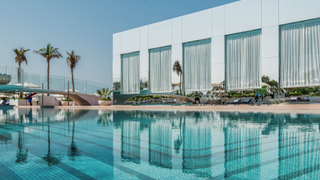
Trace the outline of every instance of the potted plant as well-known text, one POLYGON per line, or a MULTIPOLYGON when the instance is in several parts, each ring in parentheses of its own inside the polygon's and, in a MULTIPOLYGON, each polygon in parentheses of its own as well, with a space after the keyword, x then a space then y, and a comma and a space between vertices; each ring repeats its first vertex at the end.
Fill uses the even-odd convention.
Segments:
POLYGON ((62 106, 71 106, 73 105, 73 100, 69 98, 70 99, 66 98, 62 100, 61 101, 62 106), (68 104, 69 101, 69 105, 68 104))
POLYGON ((110 96, 112 92, 112 91, 108 89, 110 88, 104 88, 101 90, 97 90, 97 94, 101 97, 98 102, 99 102, 99 105, 102 106, 110 106, 112 104, 112 100, 111 100, 110 96))

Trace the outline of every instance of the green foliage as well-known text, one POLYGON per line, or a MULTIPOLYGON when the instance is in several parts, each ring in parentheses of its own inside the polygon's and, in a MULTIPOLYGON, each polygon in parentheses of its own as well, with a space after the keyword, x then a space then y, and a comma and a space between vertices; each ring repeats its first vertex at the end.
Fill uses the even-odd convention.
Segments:
POLYGON ((263 75, 262 78, 262 82, 266 83, 271 80, 270 79, 268 76, 263 75))
POLYGON ((97 90, 97 94, 101 97, 107 98, 107 96, 110 96, 112 92, 113 91, 108 89, 110 88, 104 88, 101 90, 97 90))
POLYGON ((289 92, 289 96, 295 96, 304 95, 308 95, 315 96, 316 95, 318 91, 318 87, 314 87, 312 88, 301 88, 293 89, 290 91, 289 92))
POLYGON ((266 83, 273 88, 278 88, 278 82, 274 80, 270 81, 267 81, 266 83))
POLYGON ((111 101, 111 99, 109 98, 101 98, 98 100, 105 101, 111 101))
POLYGON ((73 100, 69 98, 69 100, 68 99, 68 98, 61 100, 63 101, 73 101, 73 100))
POLYGON ((189 94, 188 93, 187 97, 196 98, 200 98, 200 94, 197 92, 189 94))
POLYGON ((255 91, 249 91, 245 92, 227 92, 227 93, 226 97, 230 98, 234 98, 247 97, 254 97, 256 93, 255 91))

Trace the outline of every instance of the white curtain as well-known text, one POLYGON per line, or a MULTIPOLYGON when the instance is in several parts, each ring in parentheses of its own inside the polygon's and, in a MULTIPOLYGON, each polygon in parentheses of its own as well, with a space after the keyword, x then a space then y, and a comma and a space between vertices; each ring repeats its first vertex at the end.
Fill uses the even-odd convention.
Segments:
POLYGON ((281 52, 280 61, 280 88, 293 87, 320 86, 320 20, 314 20, 302 22, 281 26, 281 37, 280 54, 281 52))
POLYGON ((171 75, 172 71, 171 62, 171 46, 160 48, 150 50, 149 53, 149 92, 152 93, 160 93, 171 92, 172 80, 171 75))
POLYGON ((238 90, 254 89, 261 88, 261 65, 260 46, 261 30, 258 30, 231 35, 226 36, 226 60, 225 64, 226 66, 225 79, 226 89, 227 91, 238 90))
POLYGON ((211 39, 206 40, 198 41, 183 44, 183 91, 187 92, 190 91, 204 91, 211 90, 211 39))
POLYGON ((121 94, 139 94, 140 92, 140 59, 139 52, 135 52, 135 53, 126 54, 122 55, 121 64, 121 94))

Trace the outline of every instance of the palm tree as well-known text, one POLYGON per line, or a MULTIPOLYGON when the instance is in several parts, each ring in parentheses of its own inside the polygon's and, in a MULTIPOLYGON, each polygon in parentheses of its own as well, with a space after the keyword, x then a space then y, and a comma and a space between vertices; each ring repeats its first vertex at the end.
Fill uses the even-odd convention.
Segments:
POLYGON ((177 60, 176 60, 173 66, 173 72, 175 72, 179 77, 180 75, 180 85, 179 83, 180 91, 180 95, 182 95, 181 85, 182 79, 182 74, 183 72, 182 67, 179 61, 177 60))
MULTIPOLYGON (((61 59, 59 58, 63 58, 63 57, 58 50, 58 48, 55 48, 49 43, 46 48, 44 47, 42 48, 38 51, 34 50, 34 53, 38 54, 44 57, 45 58, 46 58, 48 64, 47 71, 47 89, 49 89, 49 76, 50 64, 50 60, 56 58, 61 59)), ((47 95, 49 96, 49 92, 47 95)))
POLYGON ((19 51, 17 48, 12 50, 14 51, 16 55, 15 60, 16 64, 17 62, 19 66, 18 73, 18 83, 21 83, 21 79, 20 75, 21 71, 21 65, 24 61, 25 62, 27 66, 27 59, 24 53, 30 50, 31 49, 27 49, 25 50, 22 46, 19 51))
MULTIPOLYGON (((27 65, 27 59, 25 55, 25 52, 29 51, 31 49, 27 49, 25 50, 22 46, 19 51, 17 48, 12 50, 14 51, 16 55, 15 60, 16 63, 18 63, 18 83, 21 83, 21 65, 24 61, 27 65)), ((22 93, 19 93, 19 97, 22 98, 22 93)))
POLYGON ((73 49, 70 54, 69 52, 68 54, 68 51, 67 53, 69 57, 68 56, 66 60, 67 62, 67 63, 71 70, 72 86, 72 91, 75 92, 74 82, 73 71, 76 66, 76 65, 79 61, 81 58, 81 56, 75 54, 73 49))
POLYGON ((106 97, 111 95, 112 91, 111 89, 109 92, 109 88, 102 88, 102 90, 97 90, 97 94, 101 97, 107 98, 106 97))

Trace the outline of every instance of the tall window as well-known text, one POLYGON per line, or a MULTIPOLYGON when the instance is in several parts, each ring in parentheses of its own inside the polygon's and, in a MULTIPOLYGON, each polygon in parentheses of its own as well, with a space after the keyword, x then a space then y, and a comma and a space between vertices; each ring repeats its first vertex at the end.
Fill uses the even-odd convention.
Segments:
POLYGON ((209 40, 204 40, 187 43, 183 44, 183 91, 206 91, 211 89, 211 39, 207 39, 209 40))
POLYGON ((247 32, 231 35, 226 36, 226 55, 225 70, 226 68, 225 76, 226 90, 241 90, 261 88, 261 65, 260 46, 261 30, 247 32))
POLYGON ((315 20, 307 21, 285 25, 281 26, 280 30, 281 32, 280 57, 280 88, 293 87, 318 86, 320 85, 320 19, 315 20))
POLYGON ((135 53, 126 54, 122 55, 121 62, 121 94, 139 94, 140 92, 140 59, 139 52, 135 52, 135 53))
POLYGON ((152 93, 158 93, 171 92, 172 81, 171 74, 172 70, 171 63, 171 46, 167 46, 169 47, 164 47, 150 50, 149 53, 149 92, 152 93))

